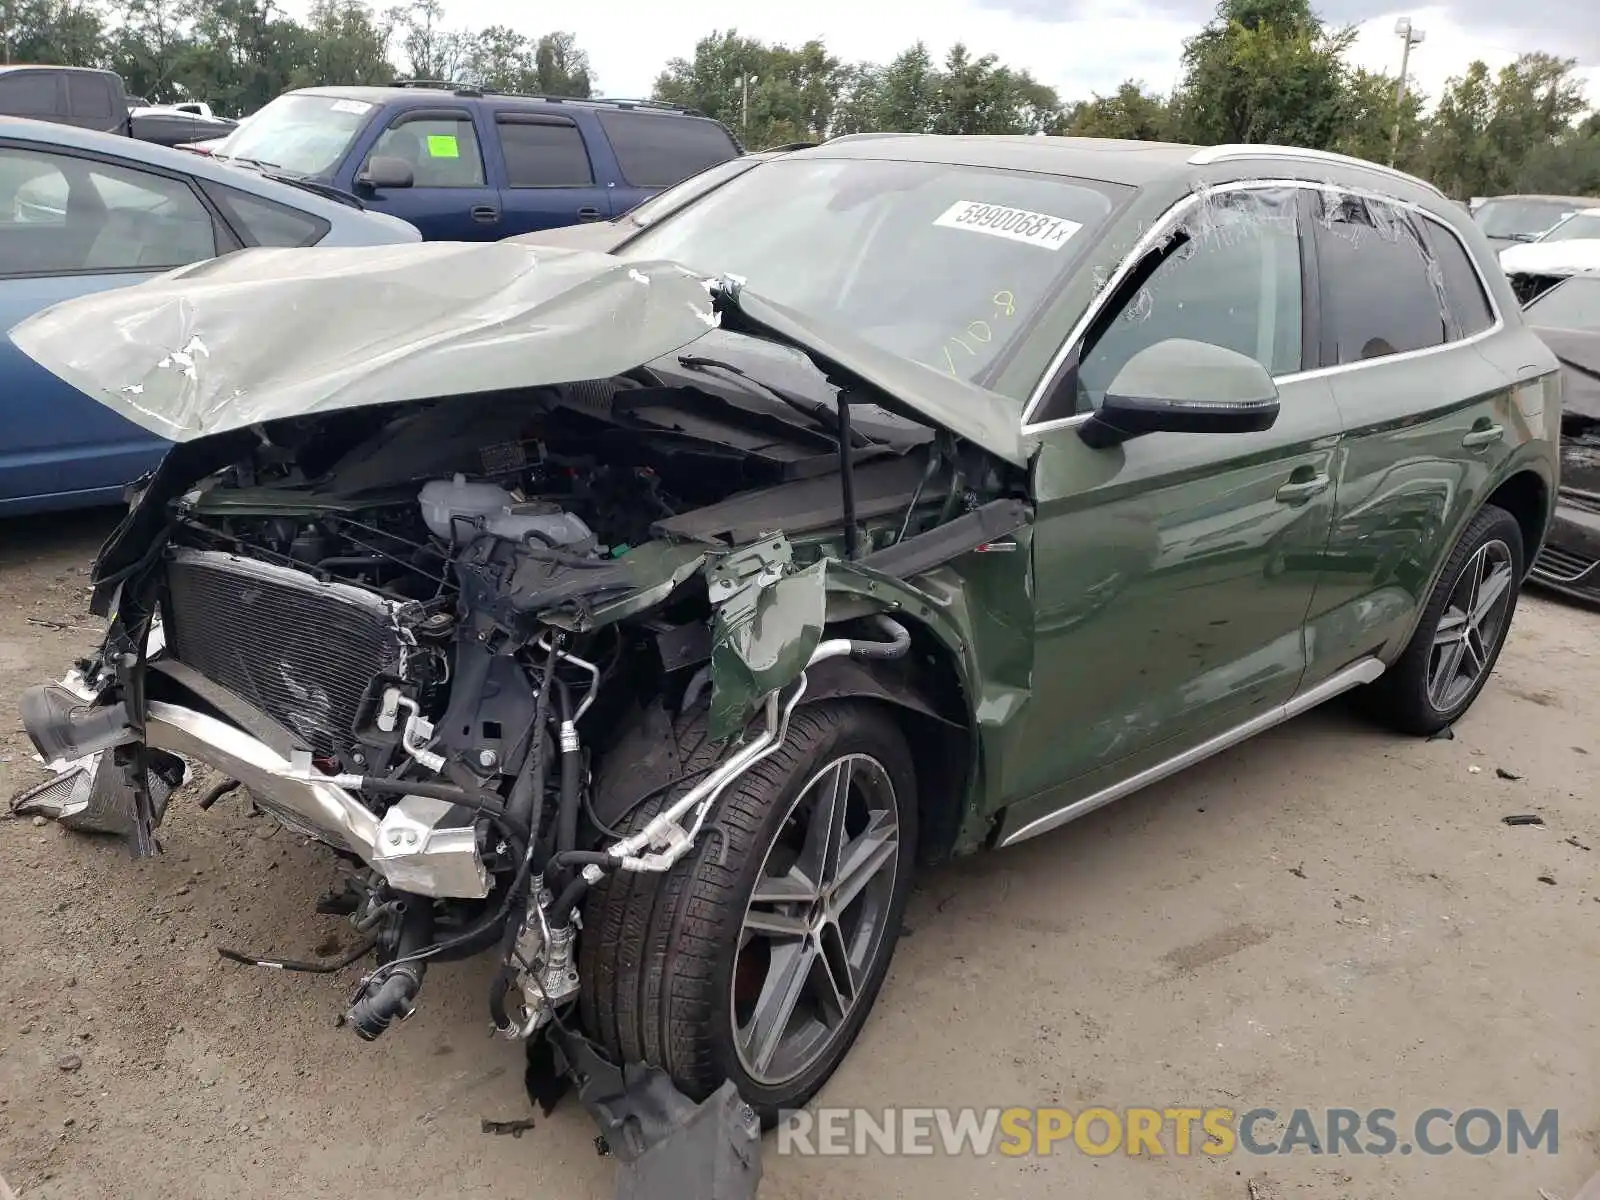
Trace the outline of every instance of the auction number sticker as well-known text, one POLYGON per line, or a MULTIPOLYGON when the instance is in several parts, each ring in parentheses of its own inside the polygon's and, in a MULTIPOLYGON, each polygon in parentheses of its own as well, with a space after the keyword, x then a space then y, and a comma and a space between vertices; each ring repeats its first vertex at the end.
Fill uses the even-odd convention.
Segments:
POLYGON ((1007 206, 973 201, 957 201, 934 221, 935 225, 984 233, 1054 251, 1058 249, 1082 228, 1082 224, 1067 219, 1007 206))
POLYGON ((331 111, 346 114, 362 115, 369 111, 373 105, 358 100, 342 99, 335 102, 331 107, 331 111))

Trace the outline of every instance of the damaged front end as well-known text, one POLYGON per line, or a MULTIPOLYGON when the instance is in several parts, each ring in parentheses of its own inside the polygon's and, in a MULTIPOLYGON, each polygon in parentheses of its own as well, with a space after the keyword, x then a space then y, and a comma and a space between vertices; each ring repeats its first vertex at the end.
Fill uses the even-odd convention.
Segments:
MULTIPOLYGON (((19 345, 72 382, 177 441, 97 560, 95 608, 111 620, 104 647, 63 682, 27 693, 23 720, 42 757, 63 773, 21 800, 80 828, 122 833, 138 855, 154 851, 168 801, 191 762, 214 775, 208 803, 236 788, 282 825, 323 843, 359 870, 344 909, 378 955, 349 1002, 346 1023, 370 1040, 413 1011, 429 963, 485 952, 499 961, 487 1008, 500 1034, 538 1041, 638 1162, 661 1136, 705 1123, 661 1096, 660 1065, 612 1060, 591 1041, 580 1014, 584 898, 602 879, 669 873, 697 843, 720 798, 784 745, 797 710, 820 695, 871 694, 966 736, 964 635, 947 599, 917 581, 970 551, 1018 533, 1030 518, 1020 461, 987 394, 930 373, 930 391, 972 408, 950 424, 922 417, 847 348, 810 349, 783 316, 672 267, 494 246, 471 257, 498 278, 470 283, 454 247, 370 252, 297 287, 294 257, 249 254, 42 317, 15 332, 19 345), (592 793, 596 773, 621 761, 660 802, 646 820, 592 793), (391 303, 355 321, 340 316, 339 286, 362 273, 391 303), (73 332, 92 319, 121 338, 95 351, 73 332), (265 331, 250 315, 283 309, 296 315, 265 331), (715 753, 682 742, 690 724, 715 753)), ((995 564, 1017 597, 1027 595, 1026 554, 995 564)), ((718 1144, 749 1167, 749 1138, 736 1130, 718 1144)), ((752 1109, 703 1089, 740 1129, 752 1109)))
POLYGON ((1552 525, 1529 573, 1532 582, 1592 604, 1600 604, 1600 332, 1592 330, 1540 328, 1540 337, 1555 351, 1562 365, 1563 391, 1560 450, 1560 479, 1552 525))

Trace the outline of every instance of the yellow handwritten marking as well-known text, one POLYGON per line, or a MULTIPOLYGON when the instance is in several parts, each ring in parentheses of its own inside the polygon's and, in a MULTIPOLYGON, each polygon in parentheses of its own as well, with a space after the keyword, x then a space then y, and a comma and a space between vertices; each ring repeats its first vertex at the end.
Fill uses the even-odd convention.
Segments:
POLYGON ((1013 316, 1015 311, 1015 303, 1014 294, 1008 290, 1000 290, 991 298, 998 311, 997 315, 1001 313, 1008 317, 1013 316))
POLYGON ((992 331, 989 325, 981 320, 975 320, 968 326, 967 331, 977 342, 985 344, 992 341, 992 331))
POLYGON ((959 374, 953 361, 948 344, 942 346, 942 349, 946 360, 948 372, 954 377, 959 377, 959 374))

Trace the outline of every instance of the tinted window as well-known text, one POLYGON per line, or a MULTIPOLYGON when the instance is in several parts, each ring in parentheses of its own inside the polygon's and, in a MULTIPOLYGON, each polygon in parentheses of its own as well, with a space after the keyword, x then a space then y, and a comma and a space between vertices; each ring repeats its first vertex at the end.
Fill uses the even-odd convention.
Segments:
POLYGON ((57 87, 57 75, 47 71, 33 71, 25 70, 0 74, 0 113, 21 116, 56 116, 58 110, 57 87))
POLYGON ((1456 236, 1442 225, 1431 220, 1424 220, 1422 224, 1441 273, 1451 316, 1456 327, 1455 337, 1467 337, 1483 331, 1493 324, 1493 312, 1479 276, 1473 267, 1467 250, 1456 236))
POLYGON ((1300 255, 1295 194, 1281 190, 1252 190, 1218 193, 1191 211, 1169 243, 1127 277, 1118 300, 1109 305, 1086 337, 1078 372, 1080 408, 1097 406, 1122 367, 1138 352, 1165 339, 1182 338, 1213 344, 1242 353, 1262 363, 1274 375, 1290 374, 1302 368, 1302 311, 1300 255))
POLYGON ((1525 319, 1530 325, 1549 328, 1600 330, 1600 277, 1580 276, 1571 278, 1545 292, 1523 310, 1525 319))
POLYGON ((625 110, 599 112, 600 122, 617 156, 621 172, 628 184, 644 187, 668 187, 708 167, 735 157, 738 151, 730 136, 722 126, 711 120, 625 110))
POLYGON ((592 169, 581 133, 574 124, 502 117, 497 119, 497 131, 505 158, 508 184, 513 188, 584 186, 594 183, 592 169))
POLYGON ((186 183, 150 173, 69 156, 0 147, 0 262, 7 273, 23 274, 167 269, 211 257, 216 254, 215 229, 209 212, 186 183))
POLYGON ((1416 227, 1402 210, 1380 202, 1332 192, 1316 192, 1313 199, 1320 212, 1315 227, 1320 283, 1324 365, 1344 364, 1442 345, 1448 337, 1444 316, 1443 278, 1434 257, 1425 250, 1416 227))
POLYGON ((221 185, 205 184, 207 190, 246 245, 270 247, 293 247, 314 245, 321 240, 330 227, 329 222, 318 216, 260 197, 221 185))
POLYGON ((67 76, 70 114, 74 117, 108 122, 114 115, 111 91, 107 80, 101 76, 85 74, 72 74, 67 76))

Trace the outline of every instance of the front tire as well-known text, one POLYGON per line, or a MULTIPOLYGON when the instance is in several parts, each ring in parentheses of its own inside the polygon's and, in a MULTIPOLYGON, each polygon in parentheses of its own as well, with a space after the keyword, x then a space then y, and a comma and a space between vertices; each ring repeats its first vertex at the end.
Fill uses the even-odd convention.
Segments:
MULTIPOLYGON (((684 1093, 701 1100, 730 1078, 770 1127, 781 1111, 805 1104, 842 1062, 877 998, 898 938, 915 860, 917 828, 916 779, 911 754, 897 725, 880 706, 841 700, 804 706, 794 713, 785 743, 724 792, 689 853, 666 874, 618 874, 595 888, 584 909, 582 1010, 591 1034, 615 1061, 640 1060, 665 1069, 684 1093)), ((705 743, 703 710, 676 731, 688 772, 698 771, 718 757, 705 743)), ((595 792, 638 793, 628 761, 605 762, 595 792)), ((618 828, 630 833, 671 801, 667 797, 638 807, 618 828)))
POLYGON ((1488 680, 1509 632, 1525 573, 1524 548, 1520 525, 1509 512, 1488 504, 1477 513, 1456 544, 1426 604, 1414 634, 1401 656, 1368 690, 1367 700, 1375 715, 1399 732, 1427 736, 1454 723, 1469 709, 1488 680))

